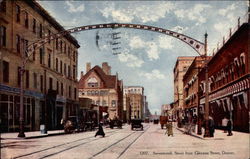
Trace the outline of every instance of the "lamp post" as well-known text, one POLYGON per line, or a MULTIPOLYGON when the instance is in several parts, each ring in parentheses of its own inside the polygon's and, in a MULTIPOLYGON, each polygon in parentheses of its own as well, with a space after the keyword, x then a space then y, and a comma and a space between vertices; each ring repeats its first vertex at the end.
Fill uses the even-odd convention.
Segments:
POLYGON ((22 63, 20 71, 19 69, 20 77, 20 107, 19 124, 19 132, 18 137, 25 137, 24 128, 24 104, 23 99, 24 95, 23 91, 24 93, 23 86, 23 76, 25 72, 25 54, 24 50, 25 50, 24 44, 24 40, 22 37, 21 42, 21 55, 22 63))

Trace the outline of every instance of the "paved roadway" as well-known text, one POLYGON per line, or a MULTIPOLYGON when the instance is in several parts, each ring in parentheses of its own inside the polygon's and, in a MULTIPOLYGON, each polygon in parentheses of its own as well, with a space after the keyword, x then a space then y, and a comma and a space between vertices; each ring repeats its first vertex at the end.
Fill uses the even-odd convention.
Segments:
POLYGON ((55 136, 33 139, 9 139, 1 140, 1 159, 41 159, 45 158, 52 159, 87 159, 91 158, 102 159, 113 159, 117 158, 124 159, 145 159, 150 158, 161 159, 189 159, 197 158, 204 159, 245 159, 249 158, 249 138, 248 134, 243 136, 235 135, 231 137, 223 138, 216 138, 209 140, 204 140, 187 135, 184 134, 178 130, 174 129, 174 137, 165 135, 165 130, 160 129, 160 125, 148 124, 144 124, 144 131, 136 130, 138 131, 131 131, 129 125, 125 125, 122 129, 114 129, 104 128, 106 135, 104 138, 100 136, 94 137, 95 132, 87 132, 65 135, 55 136))

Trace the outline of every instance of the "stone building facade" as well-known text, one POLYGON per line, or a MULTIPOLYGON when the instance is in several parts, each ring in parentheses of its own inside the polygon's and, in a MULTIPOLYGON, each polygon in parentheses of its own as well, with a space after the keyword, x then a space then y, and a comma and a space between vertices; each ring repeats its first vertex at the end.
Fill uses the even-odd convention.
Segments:
MULTIPOLYGON (((250 84, 250 70, 249 61, 250 57, 249 52, 249 40, 250 30, 249 23, 244 23, 243 25, 239 26, 235 33, 230 36, 230 37, 211 59, 208 63, 209 89, 209 115, 213 117, 215 122, 215 127, 221 127, 222 123, 222 119, 225 117, 232 120, 233 126, 233 130, 241 131, 245 132, 249 132, 249 125, 250 117, 249 119, 250 110, 249 112, 250 84)), ((198 74, 199 82, 199 98, 200 114, 199 118, 202 118, 204 114, 204 106, 205 101, 204 90, 205 70, 203 70, 198 74)))
MULTIPOLYGON (((78 102, 77 64, 78 56, 77 49, 80 47, 76 39, 70 35, 65 35, 64 37, 50 41, 41 47, 36 49, 30 56, 24 55, 28 60, 25 66, 25 72, 23 77, 24 87, 24 108, 25 130, 38 130, 41 123, 46 125, 48 129, 60 128, 60 120, 76 113, 78 102)), ((1 2, 0 19, 0 47, 0 60, 1 67, 0 84, 1 96, 0 103, 1 121, 4 126, 3 131, 15 131, 19 129, 20 93, 20 70, 22 63, 22 56, 24 49, 34 41, 64 30, 64 28, 43 8, 35 1, 4 1, 1 2)))
POLYGON ((173 71, 174 75, 174 102, 175 116, 174 118, 178 119, 181 115, 182 117, 183 105, 184 105, 183 92, 184 85, 183 84, 183 77, 191 64, 193 61, 195 57, 189 56, 180 56, 182 57, 178 57, 173 71))
POLYGON ((82 72, 81 78, 79 81, 79 98, 88 98, 92 100, 92 104, 98 105, 99 106, 108 107, 108 110, 109 118, 113 119, 115 116, 122 120, 123 100, 123 83, 122 81, 118 79, 118 74, 114 75, 111 75, 111 67, 107 64, 109 63, 104 62, 102 65, 102 68, 98 66, 91 68, 91 64, 89 63, 86 64, 86 72, 85 76, 82 72))
POLYGON ((144 88, 140 86, 125 86, 124 88, 124 92, 122 93, 128 97, 129 97, 130 104, 131 108, 129 113, 127 110, 127 114, 130 114, 130 118, 133 119, 135 118, 144 119, 145 110, 146 96, 144 96, 144 88))

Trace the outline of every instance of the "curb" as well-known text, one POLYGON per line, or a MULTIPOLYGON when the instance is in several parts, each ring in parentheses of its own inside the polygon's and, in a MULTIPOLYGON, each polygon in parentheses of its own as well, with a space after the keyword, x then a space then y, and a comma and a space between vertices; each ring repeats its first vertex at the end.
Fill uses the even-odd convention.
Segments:
POLYGON ((41 138, 45 137, 54 136, 63 135, 67 133, 61 132, 57 133, 47 134, 44 135, 34 136, 25 137, 24 139, 30 139, 41 138))
MULTIPOLYGON (((204 140, 208 140, 206 139, 205 139, 199 136, 192 134, 185 134, 188 135, 204 140)), ((185 131, 182 130, 176 127, 176 129, 184 133, 185 131)))

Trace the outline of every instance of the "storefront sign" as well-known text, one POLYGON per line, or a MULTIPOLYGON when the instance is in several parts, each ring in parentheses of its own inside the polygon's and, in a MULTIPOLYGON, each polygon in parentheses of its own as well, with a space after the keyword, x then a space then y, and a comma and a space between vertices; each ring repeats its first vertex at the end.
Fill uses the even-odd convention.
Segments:
MULTIPOLYGON (((13 93, 20 94, 20 88, 16 88, 1 84, 0 85, 0 91, 13 93)), ((42 99, 43 97, 44 99, 44 95, 40 93, 33 91, 28 90, 24 90, 24 95, 29 96, 30 96, 42 99)))

